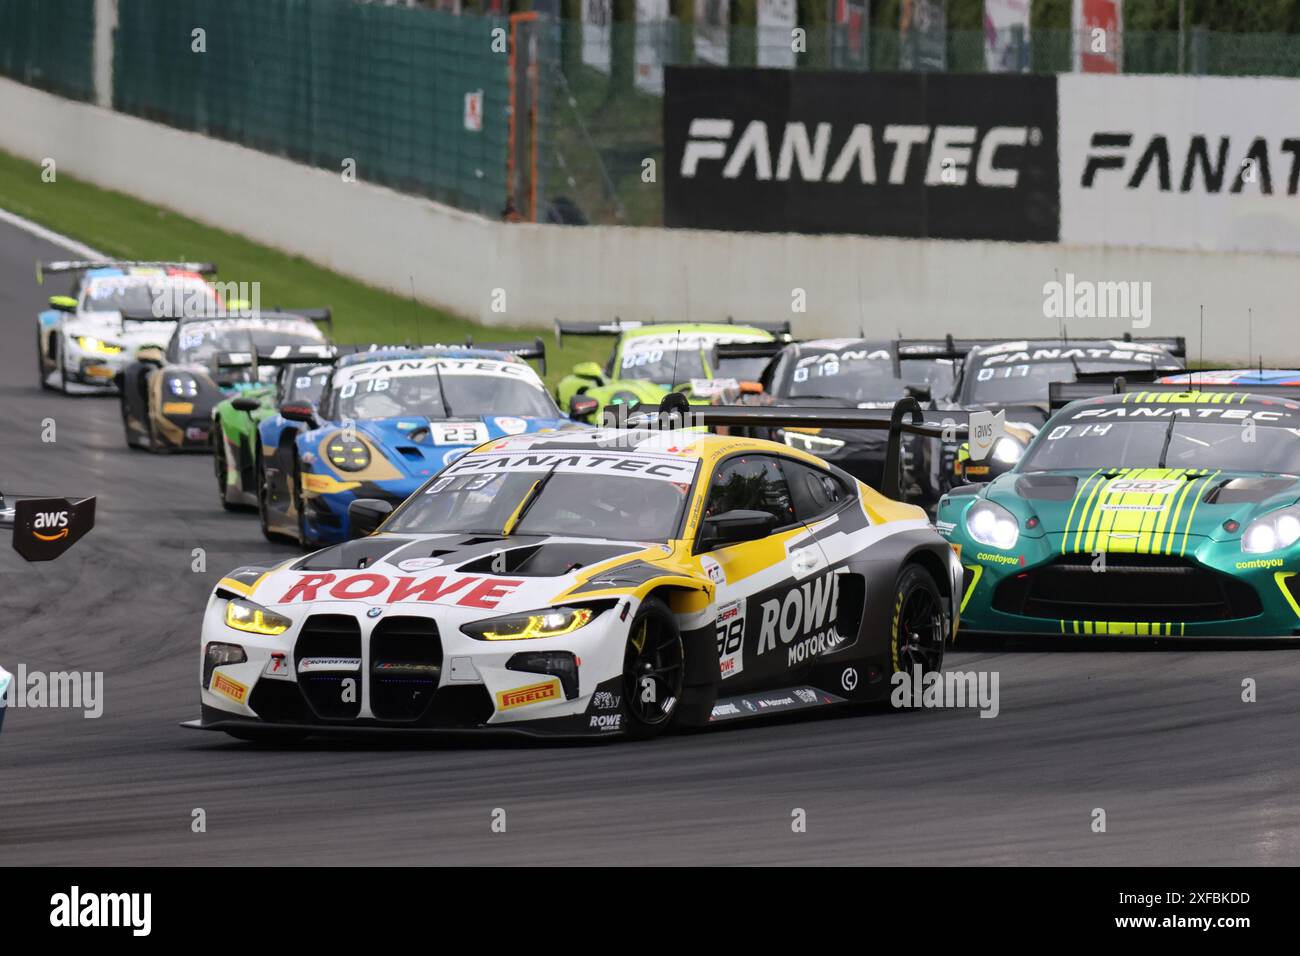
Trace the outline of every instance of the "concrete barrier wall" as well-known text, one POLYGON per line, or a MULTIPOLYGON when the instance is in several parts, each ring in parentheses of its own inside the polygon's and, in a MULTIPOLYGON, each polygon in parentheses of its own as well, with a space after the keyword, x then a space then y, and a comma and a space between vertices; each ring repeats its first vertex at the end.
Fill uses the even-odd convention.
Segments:
POLYGON ((1253 351, 1270 363, 1300 364, 1300 338, 1293 331, 1300 300, 1300 256, 827 236, 767 235, 611 227, 580 228, 499 223, 363 182, 345 183, 339 175, 54 96, 0 78, 0 148, 30 160, 55 159, 60 172, 130 194, 294 254, 400 295, 409 295, 412 275, 418 298, 490 324, 543 325, 560 316, 572 319, 791 319, 799 335, 856 334, 859 326, 876 335, 1055 335, 1061 322, 1044 316, 1044 284, 1059 280, 1150 283, 1151 325, 1136 329, 1130 320, 1068 319, 1070 335, 1186 335, 1191 353, 1224 360, 1248 359, 1247 308, 1253 309, 1253 351), (504 291, 505 312, 495 312, 496 290, 504 291), (1203 347, 1199 343, 1201 306, 1205 312, 1203 347), (794 313, 801 291, 807 311, 794 313))

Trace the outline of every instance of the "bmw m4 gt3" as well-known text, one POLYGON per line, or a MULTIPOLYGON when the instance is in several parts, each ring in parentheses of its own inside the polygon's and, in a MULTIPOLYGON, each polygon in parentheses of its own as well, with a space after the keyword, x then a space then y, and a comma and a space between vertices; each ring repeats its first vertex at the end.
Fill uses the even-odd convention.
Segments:
MULTIPOLYGON (((784 445, 692 431, 598 430, 515 436, 491 441, 450 462, 401 506, 358 499, 351 506, 355 532, 376 532, 276 566, 239 568, 218 582, 203 617, 199 653, 201 718, 189 725, 244 736, 372 729, 514 731, 538 734, 654 736, 668 729, 888 697, 893 672, 940 669, 945 638, 955 630, 961 567, 920 508, 895 502, 812 455, 784 445)), ((704 424, 774 422, 769 409, 701 409, 704 424)), ((892 426, 851 410, 874 427, 892 426)))
POLYGON ((155 304, 181 301, 201 312, 221 307, 220 297, 203 277, 217 270, 212 263, 89 261, 48 262, 38 266, 38 283, 47 275, 74 272, 79 273, 68 295, 51 295, 48 308, 37 316, 37 359, 41 387, 79 394, 112 392, 116 376, 143 351, 161 351, 173 331, 174 322, 136 321, 125 317, 133 313, 153 314, 155 304))

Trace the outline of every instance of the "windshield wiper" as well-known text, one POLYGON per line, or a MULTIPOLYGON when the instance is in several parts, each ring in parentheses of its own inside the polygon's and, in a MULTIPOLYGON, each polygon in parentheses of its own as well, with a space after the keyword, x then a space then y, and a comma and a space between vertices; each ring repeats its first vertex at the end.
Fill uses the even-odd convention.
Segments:
POLYGON ((1166 457, 1171 441, 1174 425, 1177 419, 1176 410, 1171 409, 1170 421, 1165 433, 1163 444, 1158 462, 1158 468, 1166 468, 1166 457))
POLYGON ((523 519, 533 504, 539 497, 558 467, 558 461, 539 479, 532 484, 519 504, 507 520, 501 531, 503 537, 510 536, 523 519))
POLYGON ((433 366, 442 404, 445 412, 445 417, 451 418, 453 413, 448 402, 438 360, 436 358, 433 366))

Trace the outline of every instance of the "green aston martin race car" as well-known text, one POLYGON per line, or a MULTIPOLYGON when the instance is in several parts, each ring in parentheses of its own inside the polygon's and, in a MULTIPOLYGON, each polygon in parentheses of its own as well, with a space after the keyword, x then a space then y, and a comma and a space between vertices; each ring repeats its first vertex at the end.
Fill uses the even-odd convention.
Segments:
POLYGON ((739 382, 757 380, 770 356, 721 358, 714 352, 717 344, 766 343, 789 339, 790 323, 714 324, 615 322, 609 323, 555 322, 557 344, 562 347, 564 336, 617 335, 609 360, 603 368, 595 362, 581 362, 556 385, 557 402, 573 418, 599 425, 608 406, 658 405, 670 391, 684 391, 695 404, 709 404, 719 388, 738 387, 739 382))
POLYGON ((1204 386, 1189 392, 1181 385, 1139 385, 1136 391, 1102 395, 1069 403, 1048 420, 1014 468, 987 484, 956 487, 940 500, 936 523, 963 564, 962 631, 1110 636, 1300 636, 1300 402, 1295 388, 1276 387, 1261 394, 1204 386))

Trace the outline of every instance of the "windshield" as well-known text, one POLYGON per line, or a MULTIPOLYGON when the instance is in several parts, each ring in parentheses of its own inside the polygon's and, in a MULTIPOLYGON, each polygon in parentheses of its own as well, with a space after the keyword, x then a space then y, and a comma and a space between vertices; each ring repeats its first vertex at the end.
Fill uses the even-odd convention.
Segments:
POLYGON ((708 377, 705 366, 703 352, 698 346, 677 348, 667 347, 624 349, 620 365, 620 378, 643 380, 665 385, 675 384, 708 377))
POLYGON ((820 354, 801 358, 786 383, 783 397, 800 398, 837 398, 852 402, 893 401, 904 395, 904 382, 894 375, 892 359, 887 351, 877 350, 869 353, 865 351, 820 354))
POLYGON ((568 453, 558 454, 534 453, 507 453, 467 456, 454 463, 399 509, 383 530, 399 533, 425 533, 444 532, 500 534, 526 499, 535 483, 544 480, 511 533, 523 535, 565 535, 663 543, 677 536, 698 463, 674 456, 568 453))
POLYGON ((744 358, 736 357, 719 359, 714 372, 715 377, 721 379, 733 379, 738 382, 753 381, 759 381, 765 368, 770 361, 770 357, 765 356, 754 358, 744 358))
POLYGON ((1046 404, 1049 399, 1049 387, 1052 382, 1076 382, 1076 372, 1113 372, 1116 376, 1135 369, 1149 370, 1153 366, 1128 363, 1098 362, 1079 362, 1077 368, 1073 362, 1068 360, 1056 362, 1038 362, 978 367, 969 381, 966 400, 971 403, 986 404, 1046 404))
POLYGON ((481 363, 480 374, 468 374, 465 369, 474 364, 447 360, 424 360, 415 368, 384 374, 391 362, 371 373, 363 366, 343 370, 336 378, 332 419, 378 419, 408 416, 419 416, 437 419, 494 416, 507 416, 527 418, 557 418, 558 410, 540 382, 521 364, 504 374, 499 370, 509 365, 499 362, 481 363))
POLYGON ((1240 421, 1198 421, 1175 415, 1172 432, 1169 431, 1170 418, 1138 422, 1076 421, 1058 424, 1045 429, 1029 450, 1018 471, 1032 471, 1159 467, 1268 472, 1300 474, 1300 429, 1260 424, 1254 441, 1243 440, 1245 429, 1240 421), (1166 434, 1170 440, 1165 450, 1166 434))
POLYGON ((216 296, 205 283, 195 280, 164 282, 155 279, 150 281, 129 277, 124 277, 117 279, 102 279, 93 281, 87 286, 82 299, 81 310, 89 312, 109 312, 116 311, 151 312, 158 297, 165 294, 169 300, 177 296, 183 296, 185 304, 191 308, 201 303, 216 302, 216 296))
POLYGON ((239 324, 192 323, 181 327, 177 338, 180 362, 190 364, 207 364, 217 352, 257 351, 268 352, 280 345, 320 345, 326 343, 323 335, 309 322, 279 323, 271 327, 250 327, 239 324))
POLYGON ((284 399, 289 402, 306 402, 315 404, 319 401, 330 372, 331 366, 290 366, 285 370, 284 399))

